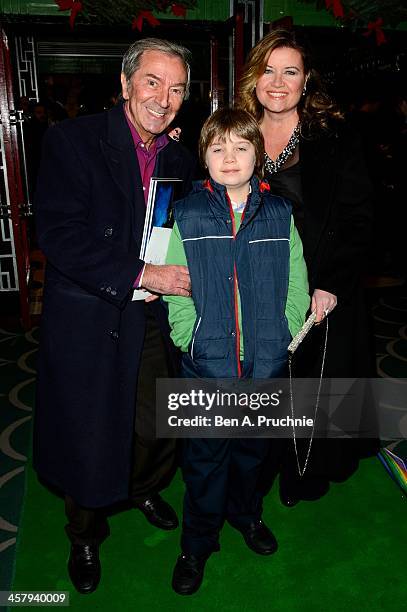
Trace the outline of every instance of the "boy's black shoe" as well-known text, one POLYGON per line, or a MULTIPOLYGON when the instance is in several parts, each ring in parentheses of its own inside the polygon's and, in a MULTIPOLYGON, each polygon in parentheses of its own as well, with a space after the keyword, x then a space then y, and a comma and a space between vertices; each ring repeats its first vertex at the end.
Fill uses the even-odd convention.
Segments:
POLYGON ((182 554, 178 557, 173 573, 172 586, 174 591, 181 595, 190 595, 196 592, 201 585, 203 578, 205 565, 208 557, 202 557, 198 558, 192 555, 182 554))
POLYGON ((101 567, 99 559, 99 550, 97 545, 77 544, 72 544, 68 564, 69 575, 73 585, 80 594, 87 594, 95 591, 100 581, 101 573, 101 567))
POLYGON ((253 551, 258 554, 265 555, 273 554, 277 550, 278 546, 276 538, 267 526, 260 520, 249 525, 249 527, 240 530, 247 545, 253 551))

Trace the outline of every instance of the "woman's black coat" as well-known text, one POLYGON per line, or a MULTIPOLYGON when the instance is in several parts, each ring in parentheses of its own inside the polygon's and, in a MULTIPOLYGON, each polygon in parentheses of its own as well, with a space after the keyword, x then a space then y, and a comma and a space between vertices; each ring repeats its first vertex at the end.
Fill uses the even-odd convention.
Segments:
MULTIPOLYGON (((304 217, 301 221, 304 256, 307 264, 311 297, 314 289, 321 289, 337 295, 338 304, 328 317, 329 326, 324 376, 328 378, 352 378, 373 376, 374 358, 371 344, 362 280, 362 272, 366 261, 372 226, 371 189, 360 140, 356 134, 343 125, 339 125, 328 133, 321 132, 316 138, 300 138, 299 153, 304 217)), ((356 468, 359 455, 377 450, 376 442, 363 444, 357 442, 345 444, 340 440, 315 440, 313 445, 306 477, 313 478, 322 476, 334 479, 344 479, 356 468)), ((295 375, 316 378, 320 376, 325 333, 325 323, 314 328, 298 350, 293 364, 295 375)), ((290 450, 281 478, 293 478, 297 470, 296 459, 290 450)), ((361 397, 354 409, 358 410, 357 426, 368 417, 361 397)), ((308 440, 303 440, 299 446, 302 466, 308 449, 308 440)), ((275 191, 284 196, 284 191, 279 191, 277 182, 275 191)), ((270 180, 273 191, 272 176, 270 180)))
MULTIPOLYGON (((325 367, 325 377, 353 377, 371 374, 363 290, 361 280, 371 234, 372 217, 371 202, 371 188, 359 138, 344 126, 338 126, 335 130, 312 139, 300 139, 300 157, 301 179, 304 215, 302 236, 305 258, 309 274, 310 294, 316 289, 321 289, 337 295, 338 304, 329 317, 329 332, 327 356, 325 367)), ((307 375, 319 376, 320 363, 316 362, 313 370, 308 370, 307 375)), ((315 333, 322 336, 324 329, 321 325, 315 333)))

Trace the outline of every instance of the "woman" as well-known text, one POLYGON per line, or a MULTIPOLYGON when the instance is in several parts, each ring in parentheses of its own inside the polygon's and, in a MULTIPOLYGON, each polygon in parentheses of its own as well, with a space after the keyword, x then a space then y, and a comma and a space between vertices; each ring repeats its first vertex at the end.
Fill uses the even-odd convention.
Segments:
MULTIPOLYGON (((256 117, 265 140, 265 175, 274 193, 289 198, 293 205, 294 217, 303 242, 304 254, 308 269, 311 297, 311 311, 316 311, 316 322, 320 324, 329 313, 329 330, 324 375, 328 377, 346 377, 369 376, 371 372, 362 290, 360 285, 361 263, 368 245, 371 221, 370 204, 370 186, 358 138, 349 130, 340 112, 322 88, 316 72, 311 65, 309 54, 292 31, 275 30, 264 37, 251 51, 241 79, 238 104, 256 117)), ((281 458, 280 496, 284 505, 293 505, 301 499, 317 499, 329 489, 329 480, 343 480, 356 469, 359 453, 358 441, 328 440, 314 440, 304 476, 299 478, 296 453, 292 442, 284 445, 284 453, 277 452, 279 445, 277 439, 272 446, 274 467, 277 454, 281 458)), ((296 375, 318 378, 320 374, 325 324, 314 329, 298 361, 296 375)), ((309 447, 309 440, 303 440, 298 446, 300 464, 303 469, 309 447)))

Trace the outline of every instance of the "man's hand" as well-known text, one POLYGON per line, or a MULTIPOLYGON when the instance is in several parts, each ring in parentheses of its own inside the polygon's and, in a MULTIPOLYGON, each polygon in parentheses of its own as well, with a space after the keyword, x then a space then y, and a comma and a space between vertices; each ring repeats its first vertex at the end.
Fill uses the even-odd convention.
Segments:
POLYGON ((168 295, 178 295, 186 297, 190 297, 190 290, 191 286, 189 273, 187 266, 173 265, 160 265, 146 264, 144 270, 141 287, 153 293, 168 295))
POLYGON ((315 289, 312 297, 311 304, 311 310, 312 312, 316 311, 316 318, 315 322, 319 323, 336 307, 337 303, 337 298, 335 295, 320 289, 315 289))
POLYGON ((149 295, 144 301, 147 303, 149 303, 157 300, 158 298, 159 300, 159 295, 155 294, 151 294, 153 295, 149 295))

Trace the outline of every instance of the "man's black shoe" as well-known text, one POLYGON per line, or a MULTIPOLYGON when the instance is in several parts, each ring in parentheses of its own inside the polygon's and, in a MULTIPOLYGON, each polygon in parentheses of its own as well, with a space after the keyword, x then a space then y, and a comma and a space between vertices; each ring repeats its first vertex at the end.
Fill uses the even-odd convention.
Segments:
POLYGON ((69 575, 73 585, 79 593, 86 594, 95 591, 100 581, 101 573, 101 567, 99 557, 99 550, 97 545, 92 545, 72 544, 68 564, 69 575))
POLYGON ((256 553, 263 555, 269 555, 275 552, 278 546, 276 539, 268 527, 260 520, 259 520, 248 527, 240 530, 248 547, 256 553))
POLYGON ((198 558, 192 555, 181 554, 178 558, 174 569, 172 581, 172 587, 175 592, 181 595, 190 595, 196 592, 201 585, 203 579, 205 564, 207 560, 207 557, 198 558))
POLYGON ((172 530, 177 528, 179 524, 177 516, 174 510, 167 502, 162 499, 160 495, 156 495, 153 497, 149 498, 143 502, 135 506, 141 510, 149 522, 156 527, 165 530, 172 530))

